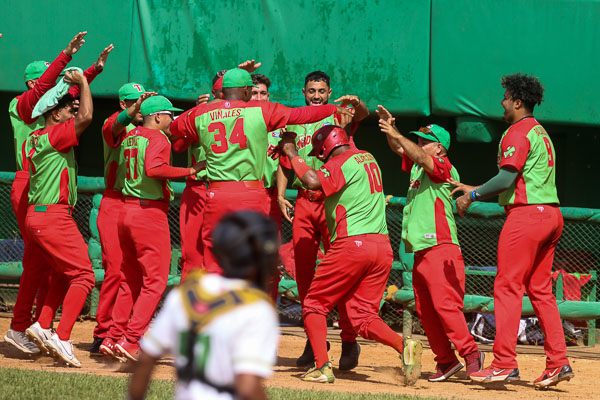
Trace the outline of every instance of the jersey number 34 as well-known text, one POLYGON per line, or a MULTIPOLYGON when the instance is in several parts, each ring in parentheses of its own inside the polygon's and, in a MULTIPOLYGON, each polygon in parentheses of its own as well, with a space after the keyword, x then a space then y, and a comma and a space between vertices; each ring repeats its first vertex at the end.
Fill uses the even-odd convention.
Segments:
POLYGON ((211 149, 215 154, 225 153, 228 149, 230 144, 238 144, 240 149, 247 149, 247 138, 244 133, 243 117, 236 120, 236 122, 228 139, 225 123, 219 121, 208 124, 208 132, 211 133, 216 132, 214 135, 215 143, 211 145, 211 149))

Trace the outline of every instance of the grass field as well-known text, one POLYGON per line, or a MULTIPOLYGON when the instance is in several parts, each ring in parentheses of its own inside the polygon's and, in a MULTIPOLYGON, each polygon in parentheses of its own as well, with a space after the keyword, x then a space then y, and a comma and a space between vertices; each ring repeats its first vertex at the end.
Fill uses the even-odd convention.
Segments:
MULTIPOLYGON (((87 374, 51 372, 0 368, 0 399, 53 399, 75 400, 80 399, 124 399, 128 382, 128 378, 122 377, 110 377, 87 374)), ((268 388, 269 399, 280 400, 400 400, 438 400, 435 398, 424 398, 420 397, 365 393, 361 394, 313 391, 276 388, 268 388)), ((169 399, 174 397, 174 386, 172 381, 166 380, 156 380, 152 383, 147 399, 169 399)))

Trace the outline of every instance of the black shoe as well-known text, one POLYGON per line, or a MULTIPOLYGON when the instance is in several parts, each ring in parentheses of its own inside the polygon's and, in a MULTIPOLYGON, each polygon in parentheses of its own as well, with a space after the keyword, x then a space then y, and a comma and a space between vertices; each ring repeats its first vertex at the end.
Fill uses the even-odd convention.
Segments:
POLYGON ((358 365, 358 361, 361 350, 360 345, 356 342, 342 342, 342 351, 341 356, 339 362, 339 369, 344 371, 348 371, 354 369, 358 365))
POLYGON ((100 352, 100 346, 105 338, 94 337, 92 345, 90 351, 90 355, 93 356, 100 356, 104 355, 100 352))
MULTIPOLYGON (((313 367, 315 362, 313 350, 309 340, 307 340, 305 346, 304 350, 302 354, 296 361, 296 367, 313 367)), ((331 343, 327 342, 327 351, 329 351, 331 343)))

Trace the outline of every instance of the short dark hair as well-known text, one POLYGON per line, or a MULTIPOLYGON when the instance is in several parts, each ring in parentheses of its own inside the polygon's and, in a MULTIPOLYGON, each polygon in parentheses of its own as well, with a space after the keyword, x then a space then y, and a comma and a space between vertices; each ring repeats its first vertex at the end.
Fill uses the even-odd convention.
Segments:
POLYGON ((224 74, 229 70, 219 70, 214 77, 212 82, 213 86, 217 81, 219 79, 224 76, 224 74))
POLYGON ((511 95, 513 101, 518 99, 522 101, 525 106, 529 111, 533 111, 535 105, 540 105, 543 99, 544 88, 539 79, 530 74, 514 73, 516 74, 505 75, 502 77, 501 82, 502 87, 506 89, 511 95))
POLYGON ((325 72, 319 71, 313 71, 306 76, 305 81, 305 86, 309 83, 307 82, 313 81, 317 82, 321 81, 325 82, 330 88, 330 78, 325 72))
POLYGON ((260 84, 264 84, 268 90, 270 88, 271 82, 269 78, 262 74, 253 74, 251 75, 253 83, 253 84, 257 85, 260 84))

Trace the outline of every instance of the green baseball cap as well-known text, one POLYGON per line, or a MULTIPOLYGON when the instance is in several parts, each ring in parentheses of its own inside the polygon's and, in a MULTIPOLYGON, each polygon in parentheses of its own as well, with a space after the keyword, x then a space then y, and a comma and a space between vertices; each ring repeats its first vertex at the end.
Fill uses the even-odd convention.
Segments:
POLYGON ((141 108, 141 112, 142 116, 145 116, 162 111, 170 111, 174 112, 179 111, 184 111, 181 109, 175 108, 169 100, 165 96, 155 95, 157 96, 152 96, 143 101, 141 108))
POLYGON ((411 131, 410 133, 432 141, 442 144, 447 151, 450 146, 450 135, 448 131, 440 126, 435 124, 431 124, 421 128, 417 131, 411 131))
POLYGON ((45 61, 34 61, 27 65, 24 76, 25 82, 29 80, 36 79, 40 77, 46 70, 50 65, 50 63, 45 61))
POLYGON ((227 71, 223 77, 223 88, 231 88, 251 86, 256 87, 253 83, 250 73, 242 69, 236 68, 227 71))
POLYGON ((134 82, 123 84, 118 91, 119 100, 136 100, 146 91, 142 85, 134 82))

